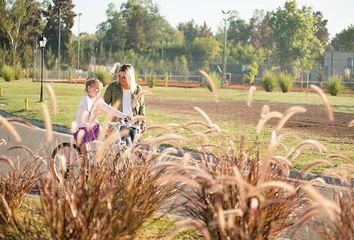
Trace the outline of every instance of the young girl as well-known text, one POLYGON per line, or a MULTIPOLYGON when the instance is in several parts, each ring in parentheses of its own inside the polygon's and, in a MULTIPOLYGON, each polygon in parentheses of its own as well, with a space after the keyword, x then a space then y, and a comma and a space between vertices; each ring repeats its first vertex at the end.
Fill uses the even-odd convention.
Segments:
POLYGON ((83 156, 87 159, 88 155, 86 145, 87 141, 88 142, 94 141, 98 136, 100 132, 100 127, 99 123, 97 119, 97 114, 99 110, 103 110, 119 118, 125 118, 128 116, 106 104, 103 100, 99 95, 101 84, 100 80, 93 78, 91 78, 86 81, 86 85, 85 89, 88 95, 83 96, 80 103, 76 116, 75 122, 78 129, 73 135, 76 142, 80 145, 80 149, 83 156), (77 138, 82 135, 81 139, 77 138))

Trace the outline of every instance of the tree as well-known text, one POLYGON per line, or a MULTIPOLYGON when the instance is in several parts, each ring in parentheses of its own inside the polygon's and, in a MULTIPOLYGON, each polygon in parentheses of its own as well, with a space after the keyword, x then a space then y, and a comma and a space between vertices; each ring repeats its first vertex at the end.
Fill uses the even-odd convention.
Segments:
POLYGON ((40 6, 38 2, 29 0, 12 0, 8 1, 1 1, 0 4, 0 43, 0 47, 9 52, 10 57, 9 61, 13 64, 17 64, 21 62, 26 66, 30 65, 32 57, 33 50, 36 45, 37 40, 40 30, 41 25, 40 6))
POLYGON ((297 8, 296 1, 289 1, 291 2, 286 2, 284 8, 279 8, 275 11, 270 12, 267 17, 268 17, 269 23, 272 30, 271 40, 275 42, 274 57, 277 62, 283 70, 297 72, 298 70, 307 71, 311 68, 317 57, 323 53, 323 45, 316 35, 316 30, 315 26, 316 22, 312 9, 308 7, 304 7, 300 9, 297 8))
POLYGON ((72 34, 71 29, 74 23, 74 18, 76 15, 73 10, 74 6, 72 0, 53 0, 53 2, 48 2, 50 1, 45 2, 44 6, 43 15, 47 23, 46 24, 43 31, 44 35, 46 36, 48 41, 47 43, 47 47, 51 48, 57 57, 58 55, 59 23, 59 11, 60 13, 60 52, 61 50, 60 56, 66 57, 61 54, 68 52, 68 47, 72 34))
POLYGON ((262 48, 256 48, 251 44, 242 44, 240 43, 235 46, 231 45, 227 46, 230 50, 230 55, 227 61, 231 64, 236 64, 249 65, 253 63, 253 62, 257 62, 262 65, 265 59, 265 50, 262 48))
POLYGON ((189 46, 192 44, 196 37, 197 38, 199 36, 199 32, 200 33, 198 24, 195 23, 194 20, 191 20, 185 23, 179 23, 177 27, 178 30, 184 33, 184 40, 186 45, 189 46))
POLYGON ((325 47, 328 45, 329 37, 329 33, 327 27, 328 20, 324 19, 322 13, 319 11, 317 11, 313 13, 315 20, 316 18, 315 29, 315 33, 316 37, 320 40, 323 46, 325 47))
POLYGON ((248 24, 245 20, 241 19, 232 19, 230 22, 228 30, 228 40, 234 44, 242 43, 243 44, 249 43, 251 34, 250 29, 248 24))
POLYGON ((113 4, 110 4, 108 10, 106 11, 107 17, 107 21, 100 24, 97 32, 99 35, 99 39, 105 51, 111 52, 113 54, 119 51, 123 51, 134 50, 135 53, 142 54, 148 54, 160 60, 164 50, 170 46, 181 42, 181 36, 179 36, 177 31, 171 27, 167 20, 160 15, 158 7, 150 1, 136 0, 128 0, 127 2, 121 5, 119 11, 116 10, 113 4))
POLYGON ((208 65, 213 62, 219 59, 220 57, 221 47, 219 42, 213 38, 214 39, 206 38, 196 38, 193 42, 190 50, 193 57, 193 67, 197 69, 200 68, 208 68, 208 65))
POLYGON ((253 15, 251 19, 250 20, 249 26, 250 32, 250 43, 256 48, 271 48, 271 43, 269 42, 269 38, 271 34, 271 29, 268 22, 266 17, 266 13, 262 10, 255 10, 253 15))
POLYGON ((347 29, 345 29, 339 33, 335 35, 336 36, 332 39, 331 44, 334 48, 335 50, 340 51, 350 51, 354 52, 354 25, 350 25, 347 29))

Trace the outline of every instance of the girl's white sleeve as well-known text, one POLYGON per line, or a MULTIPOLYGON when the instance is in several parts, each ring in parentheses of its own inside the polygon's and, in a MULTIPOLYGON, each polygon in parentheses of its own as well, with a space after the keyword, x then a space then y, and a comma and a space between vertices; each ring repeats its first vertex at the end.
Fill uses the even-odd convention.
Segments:
POLYGON ((115 116, 116 117, 121 118, 123 118, 128 117, 126 115, 114 108, 109 105, 102 100, 104 99, 100 99, 99 102, 99 108, 115 116))

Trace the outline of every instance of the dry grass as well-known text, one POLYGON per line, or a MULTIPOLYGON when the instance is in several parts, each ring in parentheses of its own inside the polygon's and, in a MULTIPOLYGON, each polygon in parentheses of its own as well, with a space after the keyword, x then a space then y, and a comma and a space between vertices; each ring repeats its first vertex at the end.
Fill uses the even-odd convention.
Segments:
MULTIPOLYGON (((23 203, 27 195, 31 189, 35 188, 38 183, 39 178, 41 177, 43 173, 40 168, 43 163, 43 160, 34 154, 31 150, 24 147, 13 147, 8 150, 21 149, 30 155, 29 159, 22 159, 15 161, 4 157, 0 160, 3 160, 10 164, 11 168, 6 175, 0 177, 0 239, 26 239, 26 236, 33 232, 34 226, 33 224, 36 220, 32 218, 23 219, 21 215, 25 209, 26 211, 30 211, 23 203)), ((37 235, 37 231, 34 231, 34 235, 37 235)))

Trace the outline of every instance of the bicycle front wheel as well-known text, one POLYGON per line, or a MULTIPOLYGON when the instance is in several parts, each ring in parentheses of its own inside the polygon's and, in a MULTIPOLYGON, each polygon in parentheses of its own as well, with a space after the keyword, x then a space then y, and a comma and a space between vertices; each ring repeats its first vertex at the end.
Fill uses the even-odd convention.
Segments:
POLYGON ((70 176, 79 176, 80 172, 81 164, 81 155, 80 148, 74 144, 68 143, 62 143, 55 148, 52 154, 54 172, 57 178, 59 178, 59 176, 64 176, 62 177, 67 178, 70 176))

